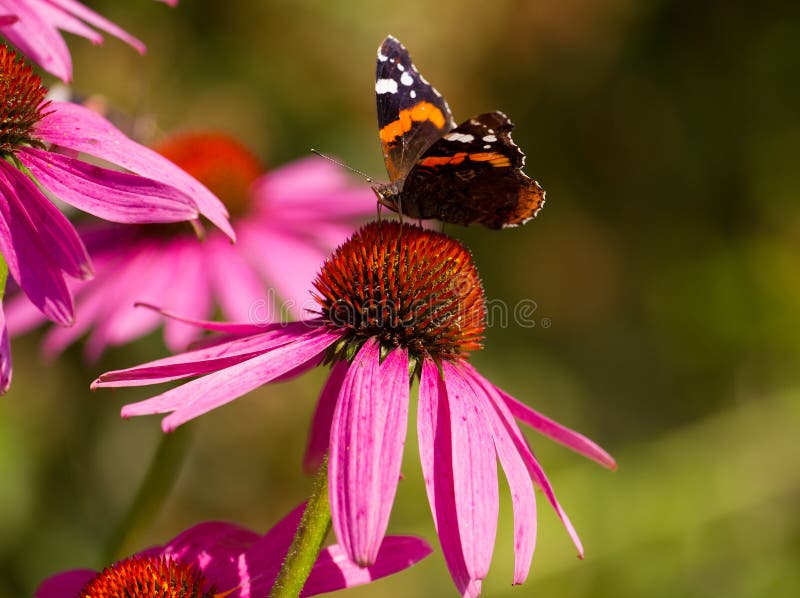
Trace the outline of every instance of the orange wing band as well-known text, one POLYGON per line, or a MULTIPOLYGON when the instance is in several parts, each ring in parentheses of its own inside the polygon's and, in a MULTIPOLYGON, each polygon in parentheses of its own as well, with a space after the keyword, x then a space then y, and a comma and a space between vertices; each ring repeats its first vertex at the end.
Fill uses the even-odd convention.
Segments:
POLYGON ((442 112, 438 107, 431 103, 423 101, 418 103, 412 107, 399 112, 398 119, 387 124, 379 132, 380 139, 383 143, 388 144, 398 137, 400 137, 411 129, 414 122, 430 121, 435 126, 440 129, 444 129, 446 120, 442 112))

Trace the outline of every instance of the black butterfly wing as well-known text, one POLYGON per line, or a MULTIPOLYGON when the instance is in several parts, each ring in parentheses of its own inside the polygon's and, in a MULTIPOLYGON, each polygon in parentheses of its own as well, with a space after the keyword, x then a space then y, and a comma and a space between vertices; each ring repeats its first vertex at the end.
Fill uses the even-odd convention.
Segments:
POLYGON ((522 172, 525 156, 510 138, 513 125, 506 115, 499 111, 480 115, 461 124, 426 149, 410 171, 401 192, 400 209, 409 216, 419 218, 434 218, 447 222, 468 225, 476 222, 495 229, 521 225, 535 216, 545 202, 545 192, 537 183, 522 172))
POLYGON ((406 48, 395 37, 389 36, 383 42, 378 50, 376 68, 376 93, 379 134, 385 163, 391 183, 404 178, 424 151, 445 133, 456 126, 446 100, 420 74, 413 64, 406 48))

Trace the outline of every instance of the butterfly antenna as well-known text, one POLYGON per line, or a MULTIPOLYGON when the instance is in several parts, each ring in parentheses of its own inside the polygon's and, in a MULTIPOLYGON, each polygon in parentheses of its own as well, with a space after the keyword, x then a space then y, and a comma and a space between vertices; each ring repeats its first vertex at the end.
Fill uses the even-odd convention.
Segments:
POLYGON ((366 174, 360 171, 355 169, 344 163, 318 151, 314 149, 309 150, 314 154, 329 161, 354 173, 364 178, 367 182, 371 184, 375 182, 374 180, 366 174))

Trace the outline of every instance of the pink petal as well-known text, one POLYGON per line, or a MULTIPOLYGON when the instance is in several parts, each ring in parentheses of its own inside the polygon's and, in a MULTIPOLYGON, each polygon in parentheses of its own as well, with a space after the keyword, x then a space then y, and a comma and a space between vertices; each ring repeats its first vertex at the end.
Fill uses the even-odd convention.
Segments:
MULTIPOLYGON (((163 298, 164 305, 173 312, 183 314, 190 318, 207 318, 213 309, 213 305, 205 254, 207 248, 193 236, 180 243, 175 243, 171 256, 167 254, 166 259, 174 259, 181 264, 173 284, 163 298)), ((164 336, 167 347, 173 352, 182 351, 202 334, 203 330, 174 319, 168 318, 164 325, 164 336)))
POLYGON ((308 443, 303 462, 305 471, 311 473, 318 469, 329 449, 331 434, 330 436, 331 425, 339 394, 346 374, 348 370, 348 364, 343 361, 337 361, 333 366, 319 397, 312 421, 308 439, 308 443))
POLYGON ((270 172, 255 181, 252 188, 252 195, 270 211, 278 205, 277 212, 296 207, 298 203, 316 202, 319 210, 319 197, 329 194, 332 190, 347 187, 350 178, 341 167, 319 157, 309 157, 304 159, 294 161, 270 172))
POLYGON ((399 478, 407 425, 409 393, 408 354, 402 349, 394 350, 380 363, 380 344, 372 338, 364 344, 348 369, 342 385, 332 422, 330 435, 329 486, 332 522, 336 536, 352 560, 363 567, 375 563, 380 545, 385 534, 399 478))
POLYGON ((9 335, 2 303, 2 299, 0 299, 0 390, 0 394, 5 394, 10 387, 12 376, 12 362, 9 335))
POLYGON ((305 363, 310 368, 316 365, 321 354, 339 336, 323 330, 316 330, 308 333, 291 344, 281 346, 274 350, 192 381, 147 400, 127 405, 122 410, 123 417, 172 412, 162 422, 162 430, 170 432, 180 425, 227 403, 305 363))
POLYGON ((507 405, 513 416, 549 438, 600 464, 613 470, 616 469, 616 463, 612 456, 587 437, 568 428, 543 415, 496 387, 498 392, 507 405))
POLYGON ((175 274, 181 265, 169 258, 169 254, 165 253, 163 244, 156 241, 148 240, 139 242, 137 255, 125 256, 125 262, 119 276, 111 284, 109 280, 97 282, 97 286, 106 286, 105 299, 108 303, 102 319, 98 319, 86 345, 88 357, 93 361, 98 358, 104 349, 110 345, 123 345, 156 328, 161 323, 161 319, 157 313, 151 310, 136 309, 136 300, 151 301, 164 296, 175 281, 175 274))
POLYGON ((46 579, 40 584, 35 593, 34 598, 75 598, 86 583, 97 575, 96 571, 85 569, 77 569, 56 574, 46 579))
POLYGON ((141 54, 145 53, 145 47, 143 43, 113 23, 81 4, 75 0, 48 0, 49 3, 60 8, 66 12, 79 18, 93 26, 114 36, 131 46, 141 54))
POLYGON ((9 335, 13 337, 29 332, 46 322, 46 318, 43 315, 31 302, 24 293, 17 290, 16 292, 8 294, 4 300, 4 307, 6 315, 6 319, 9 335))
MULTIPOLYGON (((59 239, 42 239, 25 208, 48 201, 27 177, 4 161, 0 159, 0 193, 6 201, 0 201, 0 250, 8 265, 10 273, 33 303, 51 320, 67 325, 72 322, 74 310, 71 296, 67 288, 60 265, 54 262, 52 250, 46 243, 59 247, 59 239)), ((71 231, 65 231, 61 242, 75 232, 70 226, 71 231)), ((61 256, 61 262, 65 262, 65 256, 61 256)), ((57 226, 62 223, 49 223, 57 226)))
POLYGON ((262 537, 258 534, 232 523, 209 521, 195 525, 180 534, 158 552, 163 555, 172 557, 188 564, 194 564, 201 570, 208 573, 220 567, 224 567, 237 559, 239 555, 245 551, 262 537))
MULTIPOLYGON (((196 320, 180 315, 145 302, 137 302, 138 307, 152 310, 168 318, 194 326, 209 331, 240 335, 258 334, 272 329, 287 325, 282 323, 268 324, 232 322, 220 322, 214 321, 196 320)), ((310 320, 305 321, 307 327, 318 327, 315 323, 310 320)))
POLYGON ((51 259, 59 265, 65 273, 72 277, 84 279, 92 277, 92 269, 88 253, 76 230, 70 222, 58 208, 45 197, 41 193, 32 180, 16 169, 12 168, 5 171, 12 186, 18 190, 19 196, 26 195, 29 199, 22 206, 27 212, 41 239, 46 239, 51 259))
POLYGON ((233 562, 227 563, 219 561, 213 563, 206 571, 207 578, 215 582, 218 590, 227 598, 256 598, 268 595, 284 559, 288 551, 301 519, 305 506, 301 504, 269 530, 265 535, 254 542, 233 562), (230 594, 225 592, 233 590, 230 594))
POLYGON ((0 15, 0 27, 5 27, 14 23, 18 22, 19 18, 15 15, 0 15))
POLYGON ((514 543, 515 561, 514 584, 522 584, 528 576, 535 547, 537 530, 536 499, 531 477, 521 456, 502 420, 494 409, 491 400, 486 394, 481 383, 483 379, 475 380, 476 374, 470 367, 465 376, 475 394, 485 422, 489 424, 496 451, 507 478, 511 495, 514 518, 514 543))
POLYGON ((301 596, 310 596, 365 584, 408 568, 415 564, 430 554, 432 550, 424 540, 408 536, 389 536, 384 539, 373 565, 364 569, 350 560, 345 550, 339 545, 328 547, 321 552, 302 591, 301 596))
POLYGON ((240 240, 241 250, 261 272, 268 285, 274 287, 287 310, 296 317, 309 317, 309 309, 314 310, 319 308, 311 295, 313 281, 327 254, 320 246, 273 227, 261 226, 240 228, 240 240), (263 254, 265 246, 271 249, 267 260, 263 254))
POLYGON ((256 324, 277 321, 281 314, 276 310, 264 284, 257 274, 255 268, 245 260, 238 246, 231 245, 222 235, 212 233, 205 241, 205 252, 208 263, 207 273, 223 312, 228 319, 235 321, 246 321, 256 324))
POLYGON ((67 83, 72 80, 72 66, 70 54, 66 44, 58 30, 39 14, 35 8, 19 0, 0 0, 0 13, 10 13, 17 16, 18 21, 3 28, 3 36, 34 62, 41 66, 45 70, 67 83))
POLYGON ((497 470, 497 457, 493 440, 473 389, 466 381, 460 371, 451 362, 443 361, 442 368, 448 399, 452 436, 453 478, 455 493, 455 505, 466 566, 472 579, 483 579, 487 575, 495 543, 499 506, 497 470))
POLYGON ((35 9, 39 16, 46 20, 50 25, 62 31, 65 31, 83 37, 96 45, 102 43, 103 39, 102 35, 89 27, 78 19, 64 12, 59 8, 51 5, 47 0, 21 0, 27 2, 35 9))
POLYGON ((48 108, 52 111, 37 123, 35 133, 40 139, 56 145, 92 155, 127 169, 135 173, 171 186, 193 199, 200 212, 233 240, 235 235, 228 221, 228 214, 223 204, 204 186, 177 166, 159 154, 131 140, 104 118, 90 109, 73 103, 53 101, 48 108))
POLYGON ((534 482, 540 487, 561 521, 578 551, 579 558, 583 558, 584 553, 582 544, 578 535, 567 515, 557 500, 552 487, 544 472, 515 422, 514 418, 504 400, 495 387, 476 372, 472 376, 474 381, 481 386, 492 403, 495 409, 505 424, 506 428, 513 439, 518 451, 522 457, 534 482))
POLYGON ((473 582, 467 570, 456 514, 450 417, 447 404, 447 392, 436 364, 427 358, 423 363, 418 399, 418 437, 420 457, 428 499, 445 560, 451 575, 460 593, 464 596, 475 596, 473 582))
POLYGON ((260 334, 219 343, 208 347, 149 362, 132 368, 104 373, 92 384, 92 388, 149 385, 212 372, 240 363, 265 352, 291 343, 307 334, 310 329, 302 322, 283 325, 277 325, 272 329, 260 334))
POLYGON ((19 158, 42 185, 60 199, 81 210, 106 220, 123 223, 151 223, 178 222, 198 218, 198 212, 194 204, 186 195, 174 188, 140 176, 107 169, 62 155, 33 148, 25 148, 17 152, 19 158))

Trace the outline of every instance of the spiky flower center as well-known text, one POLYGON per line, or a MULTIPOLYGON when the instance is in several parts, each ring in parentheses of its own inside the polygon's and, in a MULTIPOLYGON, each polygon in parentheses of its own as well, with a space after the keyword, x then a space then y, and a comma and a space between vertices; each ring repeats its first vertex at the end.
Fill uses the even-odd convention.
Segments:
POLYGON ((100 572, 81 589, 76 598, 213 598, 216 591, 213 587, 208 588, 202 572, 197 567, 161 556, 134 556, 116 563, 100 572))
POLYGON ((34 73, 32 67, 19 58, 15 52, 4 45, 0 45, 0 156, 9 154, 20 146, 27 145, 42 146, 41 142, 35 139, 32 133, 34 125, 46 114, 45 109, 47 105, 44 101, 47 90, 42 85, 40 77, 34 73))
POLYGON ((232 216, 241 215, 250 207, 250 187, 263 171, 260 161, 250 150, 231 136, 220 133, 196 133, 175 135, 156 147, 156 151, 180 167, 208 187, 226 206, 232 216))
POLYGON ((345 330, 343 342, 335 348, 338 358, 348 358, 367 338, 376 337, 384 348, 405 347, 415 358, 430 357, 453 360, 466 357, 470 352, 481 348, 485 326, 485 300, 481 281, 469 251, 457 241, 444 234, 392 221, 367 223, 326 260, 314 284, 323 319, 330 325, 345 330))

